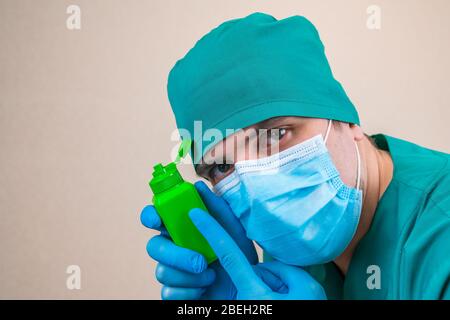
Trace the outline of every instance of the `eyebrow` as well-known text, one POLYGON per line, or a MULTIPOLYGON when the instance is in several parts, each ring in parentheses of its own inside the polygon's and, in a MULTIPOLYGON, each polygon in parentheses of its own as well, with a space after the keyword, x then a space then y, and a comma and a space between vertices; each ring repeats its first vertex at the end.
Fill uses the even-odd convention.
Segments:
MULTIPOLYGON (((249 126, 243 129, 244 130, 255 129, 259 130, 260 129, 269 129, 275 127, 281 123, 285 123, 288 118, 288 117, 279 116, 281 117, 274 117, 257 123, 251 126, 249 126)), ((208 164, 202 163, 194 165, 194 168, 198 176, 206 178, 209 178, 209 174, 207 174, 216 163, 208 164)), ((223 142, 226 138, 222 140, 223 142)), ((203 161, 203 156, 202 159, 203 161)))
POLYGON ((266 129, 276 127, 281 123, 283 123, 287 121, 288 117, 275 117, 268 119, 258 123, 254 125, 247 128, 247 129, 251 128, 260 129, 266 129))

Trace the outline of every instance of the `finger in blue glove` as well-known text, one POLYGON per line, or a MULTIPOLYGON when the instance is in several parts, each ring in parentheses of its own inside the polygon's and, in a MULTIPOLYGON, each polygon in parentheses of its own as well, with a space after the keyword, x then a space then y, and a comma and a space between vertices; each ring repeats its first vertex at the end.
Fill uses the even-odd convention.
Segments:
POLYGON ((200 209, 194 209, 189 212, 190 218, 209 243, 215 252, 223 268, 227 271, 237 290, 237 299, 326 299, 323 288, 306 272, 300 268, 284 264, 280 262, 276 261, 260 264, 261 267, 267 270, 284 282, 288 290, 286 294, 281 294, 272 290, 253 269, 243 253, 231 237, 212 216, 200 209))

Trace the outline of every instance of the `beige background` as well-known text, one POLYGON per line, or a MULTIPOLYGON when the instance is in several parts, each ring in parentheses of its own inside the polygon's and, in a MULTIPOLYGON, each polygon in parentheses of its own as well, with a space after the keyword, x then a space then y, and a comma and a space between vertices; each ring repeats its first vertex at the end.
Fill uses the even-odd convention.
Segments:
MULTIPOLYGON (((268 12, 279 18, 300 14, 309 18, 319 30, 336 78, 341 81, 360 113, 363 127, 369 133, 382 132, 450 153, 449 104, 450 94, 448 77, 450 73, 450 4, 449 0, 415 1, 409 0, 287 1, 135 0, 131 1, 77 0, 0 0, 0 298, 127 298, 158 299, 160 288, 153 275, 155 264, 147 256, 144 245, 153 233, 140 226, 139 211, 152 197, 147 185, 153 163, 167 160, 175 144, 170 138, 175 126, 166 96, 166 79, 171 66, 205 33, 223 21, 258 11, 268 12), (82 28, 78 32, 66 29, 66 7, 71 4, 80 5, 82 12, 82 28), (80 265, 82 272, 82 290, 69 291, 66 287, 66 267, 72 264, 80 265), (366 27, 367 7, 371 4, 380 5, 382 12, 381 31, 371 31, 366 27)), ((189 179, 193 179, 191 168, 186 166, 182 169, 189 179)))

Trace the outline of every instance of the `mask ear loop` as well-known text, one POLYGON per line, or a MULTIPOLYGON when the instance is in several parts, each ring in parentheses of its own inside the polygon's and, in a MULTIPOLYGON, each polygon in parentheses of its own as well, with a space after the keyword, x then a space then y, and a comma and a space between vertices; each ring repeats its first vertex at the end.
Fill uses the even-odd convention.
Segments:
MULTIPOLYGON (((357 176, 356 189, 358 190, 360 189, 361 171, 361 160, 358 146, 356 140, 355 143, 357 158, 357 176)), ((330 118, 327 128, 326 133, 324 138, 324 142, 325 144, 327 140, 331 129, 332 121, 330 118)))
POLYGON ((327 128, 326 133, 324 139, 324 140, 325 145, 328 138, 330 132, 332 121, 330 118, 327 128))
POLYGON ((355 144, 357 156, 357 178, 356 189, 359 190, 360 188, 361 170, 361 160, 358 146, 356 141, 355 140, 355 144))

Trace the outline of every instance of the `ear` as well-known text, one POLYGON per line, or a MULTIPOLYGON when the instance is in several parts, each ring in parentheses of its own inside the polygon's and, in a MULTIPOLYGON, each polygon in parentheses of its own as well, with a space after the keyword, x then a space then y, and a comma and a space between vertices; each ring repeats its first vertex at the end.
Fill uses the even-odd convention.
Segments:
POLYGON ((365 136, 363 131, 360 126, 359 126, 355 124, 350 124, 350 126, 349 126, 355 141, 361 141, 364 137, 365 136))

